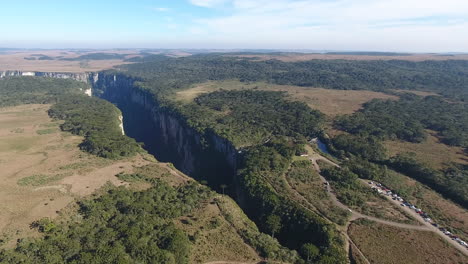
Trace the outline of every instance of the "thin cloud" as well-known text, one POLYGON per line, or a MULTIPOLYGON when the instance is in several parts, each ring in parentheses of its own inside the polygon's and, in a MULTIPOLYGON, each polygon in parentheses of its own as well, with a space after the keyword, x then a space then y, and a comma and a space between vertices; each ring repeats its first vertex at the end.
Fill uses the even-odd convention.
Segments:
POLYGON ((152 10, 160 12, 167 12, 171 10, 170 8, 162 7, 156 7, 152 8, 152 10))
POLYGON ((195 5, 196 6, 204 7, 209 8, 215 7, 223 4, 230 1, 224 0, 189 0, 191 4, 195 5))

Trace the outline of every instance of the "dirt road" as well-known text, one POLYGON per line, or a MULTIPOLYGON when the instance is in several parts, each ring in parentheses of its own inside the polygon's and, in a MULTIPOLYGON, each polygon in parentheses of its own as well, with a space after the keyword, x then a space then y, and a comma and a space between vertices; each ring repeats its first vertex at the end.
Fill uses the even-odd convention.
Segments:
MULTIPOLYGON (((434 226, 429 222, 424 221, 424 219, 418 214, 413 210, 408 207, 404 206, 405 207, 401 206, 401 202, 394 200, 389 196, 383 195, 385 198, 394 204, 403 208, 400 208, 403 210, 414 218, 418 220, 426 229, 426 230, 434 232, 439 235, 443 239, 458 249, 464 254, 468 256, 468 249, 461 245, 457 242, 446 235, 436 227, 434 226)), ((370 188, 374 186, 377 187, 375 182, 371 183, 373 184, 366 184, 370 188)), ((367 181, 361 180, 365 182, 367 181)))

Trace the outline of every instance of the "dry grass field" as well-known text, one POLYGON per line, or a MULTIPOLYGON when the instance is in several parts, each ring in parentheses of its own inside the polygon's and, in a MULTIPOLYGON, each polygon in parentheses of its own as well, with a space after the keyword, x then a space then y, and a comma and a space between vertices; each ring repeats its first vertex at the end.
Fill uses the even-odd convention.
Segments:
POLYGON ((29 71, 60 72, 72 72, 76 73, 83 72, 90 72, 113 68, 115 66, 126 63, 122 59, 102 60, 71 61, 57 60, 27 60, 26 58, 34 57, 34 55, 43 55, 55 58, 60 56, 64 58, 75 58, 79 56, 94 53, 112 53, 129 54, 126 58, 135 57, 139 52, 135 50, 105 50, 103 51, 95 50, 87 52, 69 51, 63 50, 43 50, 33 51, 27 50, 29 51, 17 51, 5 54, 0 54, 0 71, 12 70, 29 71))
POLYGON ((5 242, 15 243, 15 238, 36 235, 29 227, 29 223, 44 217, 55 218, 59 211, 75 200, 90 194, 97 190, 109 182, 115 185, 124 184, 114 176, 118 173, 123 171, 131 172, 134 166, 142 166, 148 162, 139 157, 130 160, 112 161, 95 157, 80 151, 77 145, 82 141, 81 137, 74 136, 60 131, 58 122, 54 122, 47 116, 48 105, 24 105, 0 109, 0 201, 0 232, 5 242))
POLYGON ((404 263, 407 264, 458 264, 467 263, 466 257, 456 249, 449 245, 434 233, 425 231, 418 231, 393 227, 368 221, 359 221, 351 224, 349 228, 349 234, 351 238, 371 263, 388 264, 404 263))
POLYGON ((442 60, 468 60, 468 55, 461 55, 445 56, 434 54, 413 54, 405 56, 390 56, 368 55, 351 55, 329 54, 318 54, 296 53, 284 53, 286 54, 274 55, 257 54, 239 55, 225 55, 230 57, 249 58, 253 58, 260 61, 266 60, 270 60, 274 59, 286 62, 293 62, 313 60, 315 59, 320 60, 405 60, 409 61, 442 60))
POLYGON ((468 164, 468 156, 464 152, 463 148, 454 146, 449 146, 440 142, 440 140, 435 135, 437 134, 433 131, 428 131, 428 138, 424 142, 418 143, 414 143, 397 140, 393 141, 385 141, 384 144, 390 156, 393 156, 400 153, 413 152, 416 154, 416 158, 420 161, 435 169, 439 169, 444 168, 447 163, 454 162, 464 164, 468 164))
POLYGON ((189 216, 180 218, 175 224, 187 233, 192 243, 192 247, 190 259, 190 263, 203 263, 217 261, 234 261, 246 263, 258 263, 261 259, 252 247, 246 244, 235 228, 225 219, 221 211, 214 201, 207 203, 204 207, 197 210, 189 216))
MULTIPOLYGON (((118 65, 127 64, 132 62, 127 62, 122 59, 114 59, 94 60, 90 59, 73 61, 61 60, 59 58, 67 59, 76 58, 83 55, 87 55, 95 53, 118 54, 124 54, 126 59, 140 56, 140 50, 136 49, 109 49, 107 50, 16 50, 4 53, 0 53, 0 71, 12 70, 27 71, 60 72, 72 72, 74 73, 98 71, 112 68, 118 65), (42 56, 47 56, 53 58, 52 60, 42 59, 38 59, 42 56)), ((171 57, 178 57, 189 56, 192 54, 177 50, 164 50, 166 51, 154 52, 149 52, 153 54, 164 54, 171 57)))
POLYGON ((292 86, 284 85, 268 84, 263 82, 249 83, 243 83, 236 80, 228 81, 212 81, 196 85, 191 88, 177 92, 176 99, 187 102, 192 100, 196 97, 201 94, 223 89, 228 90, 256 89, 260 90, 277 91, 286 91, 291 99, 304 102, 312 108, 317 109, 329 116, 334 116, 344 114, 350 114, 360 109, 364 103, 374 99, 398 99, 398 96, 388 95, 383 93, 370 91, 344 90, 336 90, 319 88, 292 86))

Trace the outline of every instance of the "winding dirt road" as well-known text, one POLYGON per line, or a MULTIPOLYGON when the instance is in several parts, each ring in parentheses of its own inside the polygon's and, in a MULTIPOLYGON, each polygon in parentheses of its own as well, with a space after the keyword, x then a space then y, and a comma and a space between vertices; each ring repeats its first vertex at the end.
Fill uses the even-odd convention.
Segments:
MULTIPOLYGON (((444 240, 455 247, 465 255, 468 256, 468 250, 457 242, 444 234, 439 229, 435 227, 430 223, 425 221, 413 210, 407 207, 400 208, 419 221, 423 225, 414 225, 399 223, 381 219, 374 217, 366 215, 353 211, 348 207, 340 202, 337 198, 335 194, 326 180, 323 176, 319 174, 321 180, 326 184, 328 194, 329 193, 332 200, 335 205, 351 212, 351 217, 350 222, 360 218, 364 218, 380 223, 396 227, 409 229, 421 231, 427 231, 434 232, 440 236, 444 240)), ((313 165, 316 170, 320 173, 320 168, 317 162, 319 160, 326 162, 334 166, 339 167, 339 165, 316 153, 315 153, 309 157, 309 158, 313 165)), ((399 202, 390 198, 389 196, 385 196, 389 201, 396 205, 401 207, 399 202)), ((351 239, 350 242, 354 244, 351 239)))

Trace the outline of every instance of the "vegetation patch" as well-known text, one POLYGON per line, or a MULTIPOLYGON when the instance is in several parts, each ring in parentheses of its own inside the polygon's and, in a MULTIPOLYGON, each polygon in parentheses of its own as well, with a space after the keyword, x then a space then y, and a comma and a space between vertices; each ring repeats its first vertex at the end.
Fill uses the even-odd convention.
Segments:
POLYGON ((57 132, 57 129, 55 128, 51 128, 47 129, 44 129, 38 130, 35 132, 39 135, 44 135, 51 134, 57 132))
POLYGON ((19 180, 18 180, 17 184, 21 186, 40 186, 48 184, 54 182, 58 181, 66 177, 71 175, 73 173, 62 173, 64 174, 49 175, 39 174, 26 177, 19 180))
POLYGON ((140 181, 145 180, 145 176, 144 176, 140 174, 136 173, 130 174, 120 173, 116 175, 117 178, 123 181, 130 182, 136 182, 140 181))
POLYGON ((13 129, 9 132, 19 134, 21 133, 24 133, 24 128, 17 128, 13 129))
POLYGON ((65 96, 56 104, 51 107, 48 114, 53 118, 65 120, 61 127, 63 131, 71 132, 72 134, 85 136, 85 140, 80 145, 81 149, 95 155, 106 158, 114 159, 131 156, 141 151, 140 145, 134 140, 122 134, 118 117, 122 114, 115 106, 108 102, 101 99, 80 95, 82 96, 65 96))

